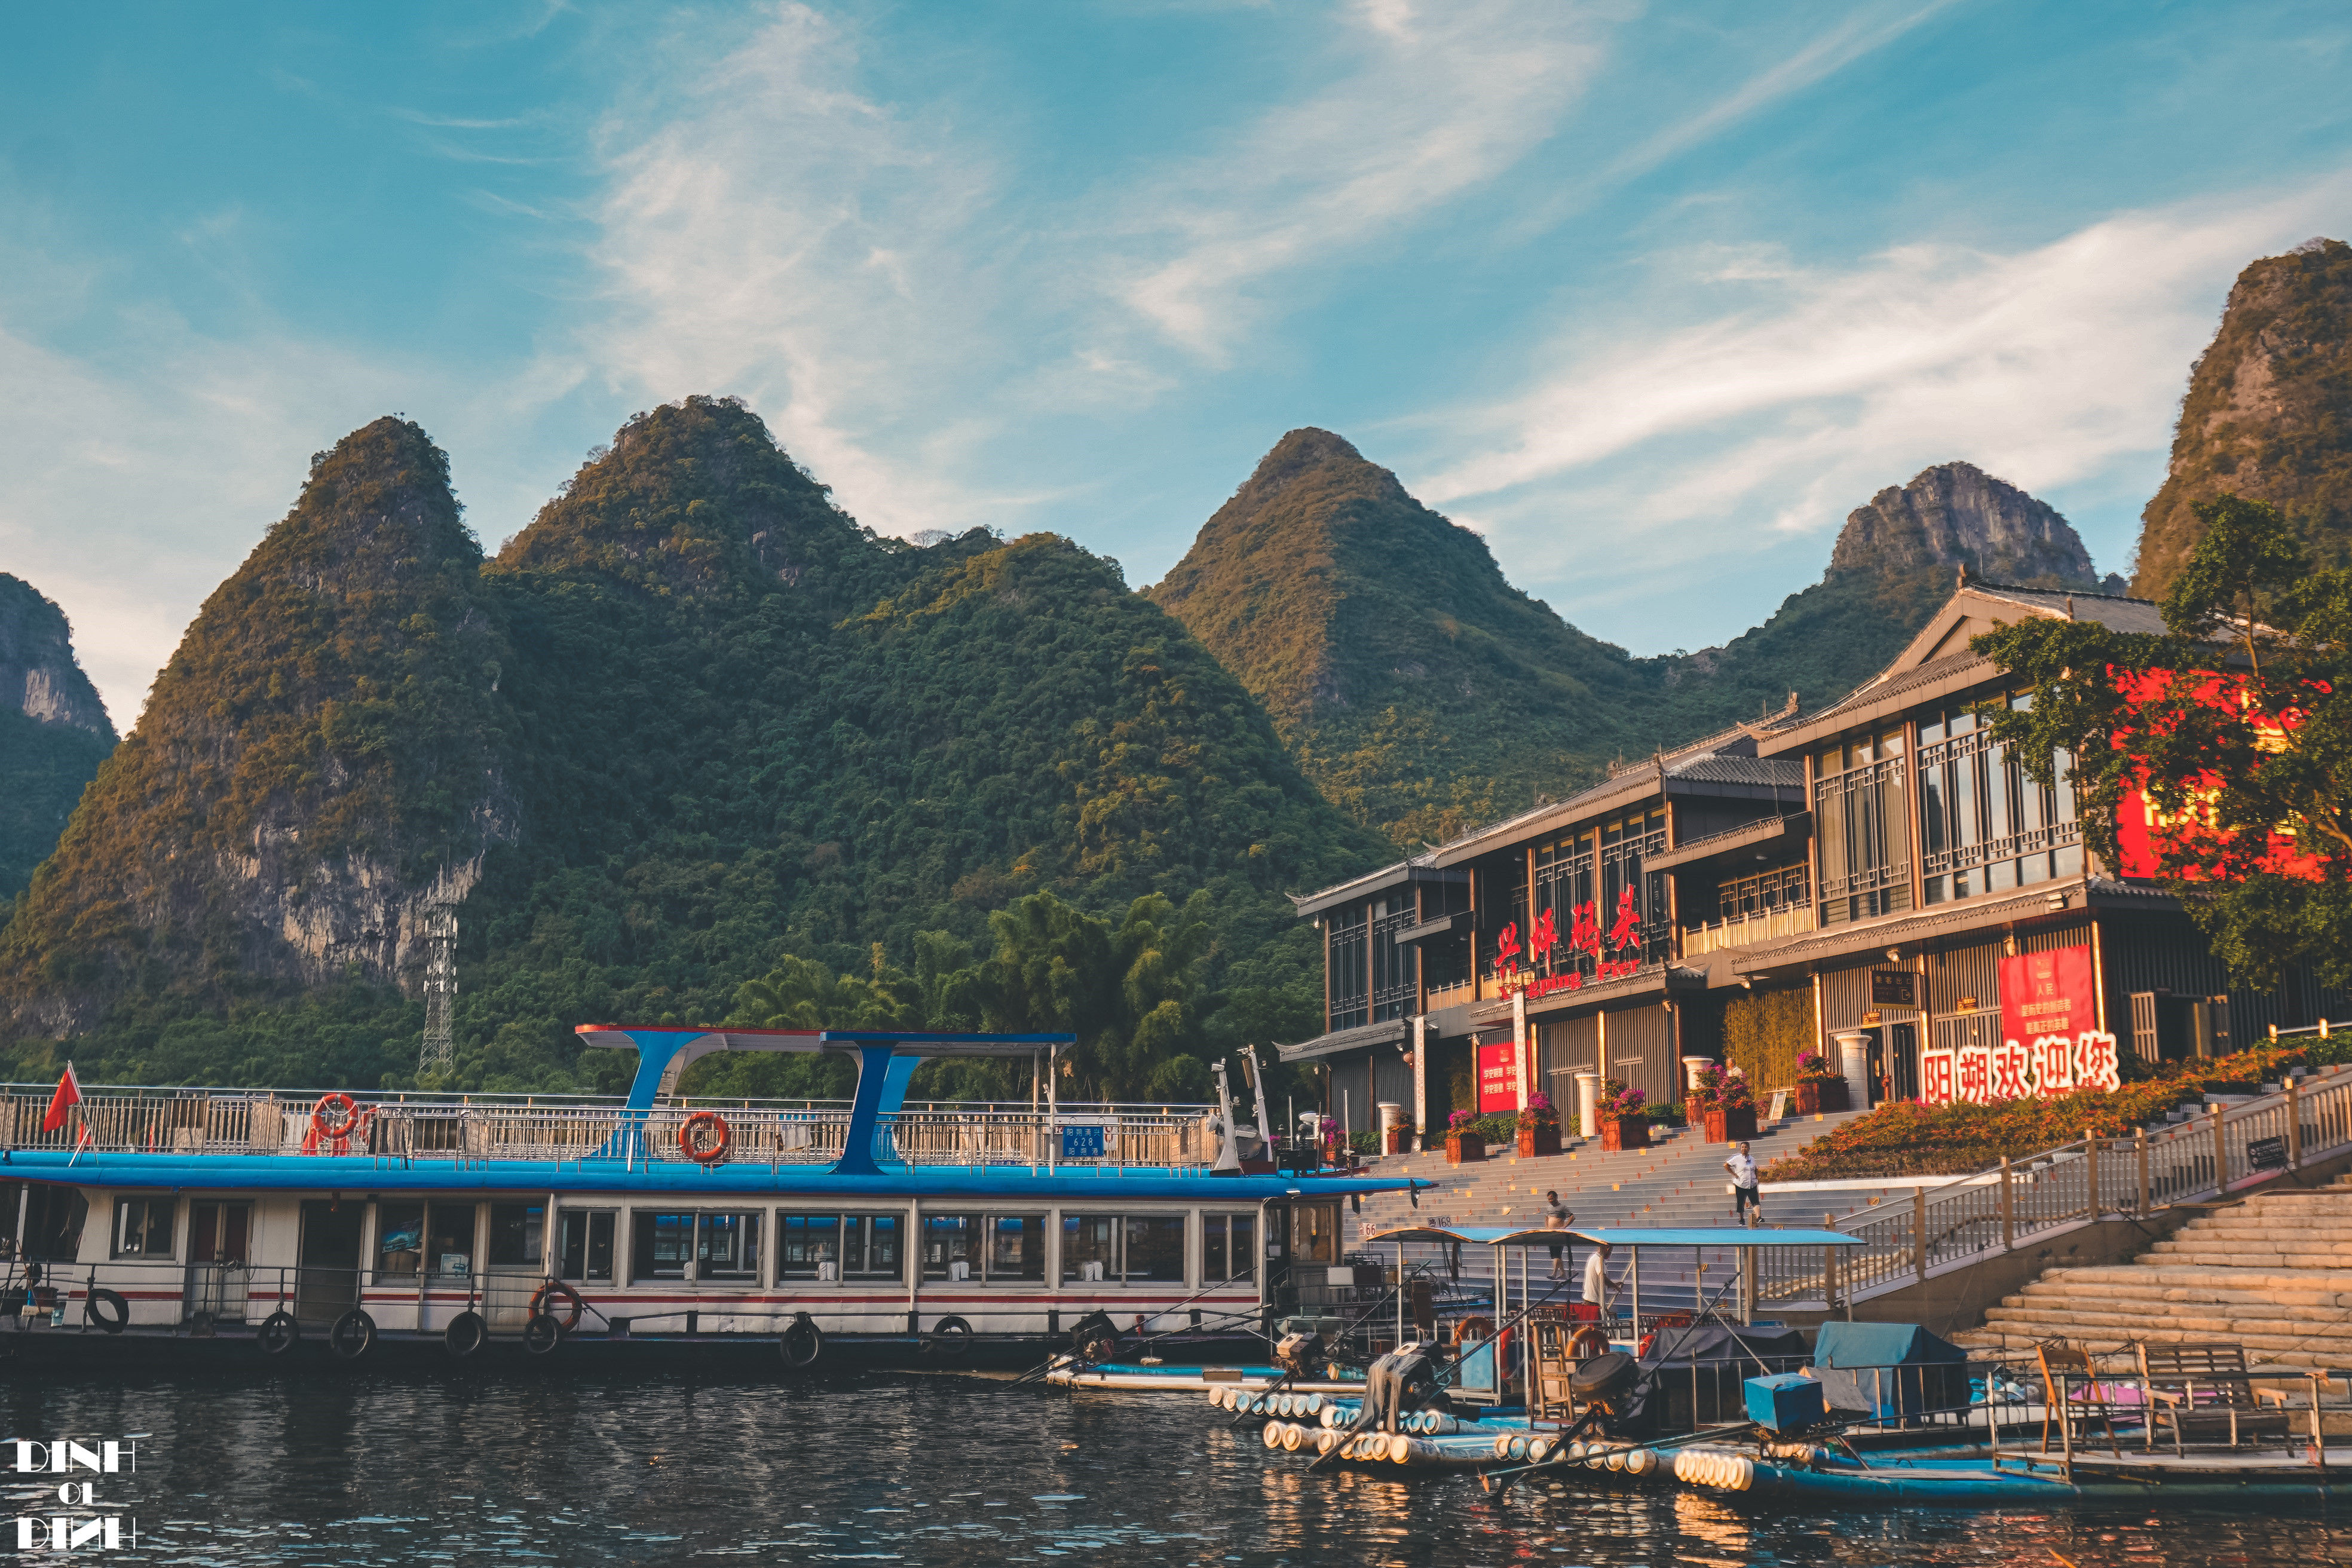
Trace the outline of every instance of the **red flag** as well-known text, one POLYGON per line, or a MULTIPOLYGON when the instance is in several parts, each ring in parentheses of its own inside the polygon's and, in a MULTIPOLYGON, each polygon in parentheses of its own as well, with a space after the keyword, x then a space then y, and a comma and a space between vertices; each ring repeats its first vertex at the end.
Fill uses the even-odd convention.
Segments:
POLYGON ((42 1126, 43 1131, 54 1131, 65 1123, 69 1107, 81 1101, 82 1097, 73 1068, 69 1062, 61 1078, 46 1113, 42 1126))

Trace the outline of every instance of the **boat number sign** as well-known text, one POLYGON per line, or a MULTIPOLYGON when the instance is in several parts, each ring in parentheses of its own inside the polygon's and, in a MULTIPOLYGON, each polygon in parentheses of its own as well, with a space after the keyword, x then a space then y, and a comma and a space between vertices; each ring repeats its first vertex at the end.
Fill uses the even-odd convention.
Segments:
POLYGON ((1104 1129, 1099 1125, 1064 1125, 1061 1130, 1061 1157, 1066 1160, 1101 1158, 1106 1156, 1106 1143, 1104 1129))

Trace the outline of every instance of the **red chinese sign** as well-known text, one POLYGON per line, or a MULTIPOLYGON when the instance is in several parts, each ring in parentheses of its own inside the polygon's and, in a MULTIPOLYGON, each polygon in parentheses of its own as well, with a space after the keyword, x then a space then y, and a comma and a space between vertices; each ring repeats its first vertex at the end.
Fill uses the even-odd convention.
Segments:
POLYGON ((2096 1013, 2091 948, 2084 944, 2001 959, 1999 967, 2004 1038, 2021 1043, 2045 1036, 2068 1035, 2102 1026, 2096 1013))
POLYGON ((1999 973, 2002 1000, 2002 1038, 1921 1054, 1921 1099, 1931 1105, 1960 1100, 1981 1102, 2062 1094, 2079 1089, 2116 1089, 2120 1082, 2116 1040, 2100 1028, 2090 947, 2078 945, 2001 960, 1999 973))
POLYGON ((1477 1048, 1478 1087, 1478 1108, 1481 1113, 1516 1110, 1518 1107, 1517 1045, 1507 1039, 1497 1043, 1480 1045, 1477 1048))

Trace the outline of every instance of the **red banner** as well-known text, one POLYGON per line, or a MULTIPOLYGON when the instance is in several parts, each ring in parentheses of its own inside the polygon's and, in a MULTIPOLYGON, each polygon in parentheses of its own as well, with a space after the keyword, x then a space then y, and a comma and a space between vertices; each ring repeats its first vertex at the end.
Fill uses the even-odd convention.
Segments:
POLYGON ((1513 1041, 1506 1040, 1498 1043, 1480 1045, 1477 1048, 1478 1081, 1478 1110, 1483 1114, 1503 1111, 1516 1111, 1518 1108, 1518 1089, 1517 1067, 1517 1047, 1513 1041))
MULTIPOLYGON (((2023 1047, 2039 1038, 2054 1036, 2073 1037, 2084 1031, 2102 1029, 2104 1022, 2096 1015, 2091 950, 2086 944, 2001 959, 1999 970, 2005 1040, 2023 1047)), ((2006 1097, 1996 1088, 1996 1097, 2006 1097)))

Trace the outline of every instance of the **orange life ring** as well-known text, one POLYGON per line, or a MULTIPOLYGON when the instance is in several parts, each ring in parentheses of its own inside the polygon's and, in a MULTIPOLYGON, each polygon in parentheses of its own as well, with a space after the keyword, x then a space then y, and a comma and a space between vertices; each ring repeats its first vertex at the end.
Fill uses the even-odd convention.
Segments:
POLYGON ((1588 1324, 1578 1329, 1570 1339, 1569 1349, 1572 1356, 1579 1361, 1591 1360, 1608 1352, 1611 1347, 1607 1331, 1599 1326, 1588 1324))
POLYGON ((1489 1319, 1480 1316, 1471 1316, 1462 1320, 1456 1324, 1455 1340, 1457 1344, 1475 1340, 1482 1340, 1491 1337, 1494 1326, 1489 1319))
POLYGON ((584 1300, 569 1283, 551 1279, 541 1286, 530 1300, 528 1317, 535 1318, 545 1312, 550 1297, 559 1294, 570 1303, 568 1316, 562 1320, 562 1328, 567 1334, 577 1329, 584 1308, 584 1300))
POLYGON ((362 1114, 355 1100, 349 1093, 331 1091, 320 1097, 310 1117, 313 1132, 321 1139, 340 1142, 349 1137, 358 1128, 362 1114), (339 1123, 331 1123, 328 1119, 329 1108, 340 1105, 343 1116, 339 1123))
POLYGON ((730 1136, 726 1121, 716 1112, 705 1110, 689 1115, 679 1127, 678 1145, 688 1159, 707 1166, 719 1163, 727 1155, 730 1136), (715 1130, 715 1142, 706 1145, 699 1135, 705 1128, 715 1130))

